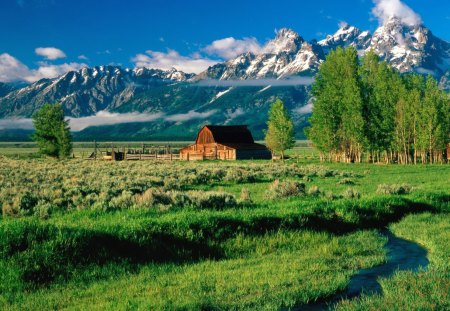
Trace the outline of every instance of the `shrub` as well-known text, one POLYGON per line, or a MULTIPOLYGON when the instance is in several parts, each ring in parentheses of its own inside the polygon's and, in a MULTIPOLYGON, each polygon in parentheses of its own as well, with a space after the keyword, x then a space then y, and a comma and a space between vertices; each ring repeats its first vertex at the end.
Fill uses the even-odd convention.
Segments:
POLYGON ((343 185, 353 185, 355 184, 354 181, 348 178, 345 178, 341 179, 338 183, 338 184, 343 185))
POLYGON ((303 179, 304 182, 311 182, 312 180, 313 179, 309 176, 304 176, 303 179))
POLYGON ((407 194, 411 192, 412 188, 410 185, 406 184, 394 184, 390 185, 384 184, 380 184, 377 189, 377 193, 380 194, 391 194, 400 195, 407 194))
POLYGON ((192 191, 188 193, 191 200, 191 204, 194 208, 203 209, 216 209, 218 210, 226 208, 234 207, 238 205, 236 199, 233 195, 227 193, 219 192, 210 192, 192 191))
POLYGON ((130 191, 123 191, 120 195, 112 198, 109 203, 109 208, 112 209, 123 209, 132 207, 134 203, 133 193, 130 191))
POLYGON ((172 204, 172 200, 171 196, 166 193, 156 189, 150 188, 151 189, 147 189, 143 194, 135 196, 135 201, 138 207, 142 207, 149 208, 155 207, 158 205, 168 205, 172 204))
POLYGON ((182 192, 176 191, 172 191, 168 193, 172 201, 172 205, 180 207, 188 206, 192 205, 192 201, 190 196, 187 194, 182 192))
POLYGON ((35 206, 34 211, 35 215, 42 219, 46 219, 49 218, 54 208, 52 204, 48 202, 43 201, 39 201, 37 205, 35 206))
POLYGON ((318 177, 331 177, 335 175, 334 171, 327 169, 322 167, 322 168, 317 171, 316 173, 318 177))
POLYGON ((181 188, 178 180, 172 177, 166 177, 164 180, 164 189, 167 190, 178 190, 181 188))
POLYGON ((229 169, 226 174, 224 178, 225 181, 233 182, 238 183, 245 183, 254 182, 256 181, 256 177, 251 173, 245 170, 241 169, 229 169))
POLYGON ((305 193, 305 184, 294 181, 284 181, 280 182, 279 180, 275 180, 269 187, 268 191, 266 194, 266 198, 272 199, 288 197, 304 195, 305 193))
POLYGON ((38 203, 38 199, 35 195, 30 192, 26 191, 21 196, 17 197, 16 196, 19 212, 23 215, 32 215, 34 212, 34 208, 37 204, 38 203))
POLYGON ((319 196, 321 193, 320 189, 315 185, 311 186, 308 190, 308 195, 313 196, 319 196))
POLYGON ((242 188, 241 191, 240 198, 241 202, 249 203, 253 202, 252 201, 249 189, 247 188, 242 188))
POLYGON ((324 194, 324 196, 326 199, 332 201, 330 200, 334 200, 338 198, 338 196, 334 195, 332 191, 326 191, 324 194))
POLYGON ((360 194, 359 192, 350 187, 344 191, 342 195, 344 198, 355 199, 359 199, 361 195, 360 194))

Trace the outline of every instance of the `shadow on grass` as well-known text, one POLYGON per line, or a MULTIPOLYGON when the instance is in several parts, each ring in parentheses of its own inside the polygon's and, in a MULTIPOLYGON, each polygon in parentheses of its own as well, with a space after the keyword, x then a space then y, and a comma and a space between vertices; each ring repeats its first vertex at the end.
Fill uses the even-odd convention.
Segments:
POLYGON ((332 206, 324 205, 308 211, 298 210, 286 215, 270 215, 270 210, 265 214, 248 214, 231 216, 218 213, 213 213, 206 218, 183 219, 181 223, 170 221, 152 221, 147 225, 138 229, 115 227, 109 233, 98 230, 68 227, 58 228, 52 225, 34 220, 19 220, 0 226, 0 259, 14 261, 23 282, 33 288, 49 284, 56 280, 68 280, 73 271, 92 265, 126 262, 131 269, 137 265, 152 262, 195 262, 206 258, 213 259, 225 258, 219 244, 239 234, 259 235, 280 230, 293 230, 306 229, 341 234, 363 229, 382 228, 392 222, 396 222, 408 214, 428 211, 435 212, 436 208, 426 203, 418 203, 402 198, 379 198, 363 201, 356 200, 339 202, 332 206), (337 211, 344 209, 356 217, 350 218, 343 217, 337 211))

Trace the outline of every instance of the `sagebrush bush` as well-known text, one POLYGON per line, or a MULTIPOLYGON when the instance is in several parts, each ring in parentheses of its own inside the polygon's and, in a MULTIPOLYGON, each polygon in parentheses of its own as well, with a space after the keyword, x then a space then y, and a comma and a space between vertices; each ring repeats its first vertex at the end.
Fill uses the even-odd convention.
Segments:
POLYGON ((181 189, 181 185, 179 181, 176 178, 172 177, 166 177, 164 180, 164 189, 167 190, 179 190, 181 189))
POLYGON ((172 198, 169 194, 158 189, 155 189, 151 188, 147 190, 142 194, 135 197, 135 200, 137 207, 151 208, 160 205, 170 205, 173 203, 172 198))
POLYGON ((410 185, 406 184, 390 184, 392 185, 384 184, 380 184, 377 189, 377 193, 380 194, 391 194, 400 195, 407 194, 411 192, 412 188, 410 185))
POLYGON ((240 196, 240 200, 241 202, 250 203, 252 202, 251 196, 250 192, 248 188, 242 188, 241 191, 240 196))
POLYGON ((337 196, 331 191, 325 191, 324 193, 324 197, 328 200, 334 200, 338 198, 338 196, 337 196))
POLYGON ((134 199, 133 193, 130 191, 124 191, 118 196, 116 196, 111 199, 109 203, 109 208, 112 209, 124 209, 131 208, 134 204, 135 200, 134 199))
POLYGON ((338 184, 343 185, 354 185, 355 183, 352 179, 346 178, 342 178, 344 179, 339 180, 338 184))
POLYGON ((361 194, 353 188, 349 187, 342 193, 342 197, 352 199, 359 199, 361 196, 361 194))
POLYGON ((307 192, 309 194, 307 195, 314 196, 318 196, 322 193, 319 188, 318 186, 314 185, 310 187, 307 192))
POLYGON ((270 199, 283 198, 287 197, 300 196, 305 194, 305 184, 294 181, 283 181, 275 180, 269 187, 268 191, 266 193, 266 197, 270 199))
POLYGON ((233 195, 227 193, 221 192, 210 192, 196 191, 192 191, 188 193, 190 198, 192 207, 200 209, 216 209, 218 210, 238 206, 236 199, 233 195))
POLYGON ((241 169, 231 169, 229 170, 228 170, 224 178, 225 181, 239 183, 246 183, 255 182, 258 178, 251 172, 241 169))
MULTIPOLYGON (((219 166, 215 163, 194 163, 149 161, 143 162, 115 162, 112 166, 109 162, 75 160, 56 162, 4 159, 0 164, 0 198, 3 215, 25 216, 42 214, 35 211, 37 203, 45 201, 49 216, 53 211, 86 210, 92 209, 102 211, 121 209, 132 207, 175 206, 187 206, 192 204, 189 194, 183 195, 179 193, 200 186, 209 186, 223 182, 240 183, 269 182, 277 179, 292 178, 310 182, 312 177, 342 175, 341 172, 318 165, 299 166, 294 164, 270 163, 255 163, 223 162, 219 166), (154 189, 145 195, 143 194, 149 189, 154 189), (177 198, 171 199, 172 194, 177 198)), ((294 189, 292 193, 287 189, 274 196, 297 195, 305 192, 294 189)))

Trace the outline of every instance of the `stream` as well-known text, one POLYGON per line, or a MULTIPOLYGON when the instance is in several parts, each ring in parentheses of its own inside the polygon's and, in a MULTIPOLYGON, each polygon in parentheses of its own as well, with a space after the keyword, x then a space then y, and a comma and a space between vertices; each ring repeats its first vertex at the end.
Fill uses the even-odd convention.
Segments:
POLYGON ((428 252, 422 247, 415 243, 396 236, 391 232, 387 230, 379 232, 389 239, 384 247, 387 252, 387 262, 378 266, 366 269, 359 270, 356 275, 352 276, 348 285, 344 292, 329 297, 323 300, 309 304, 296 307, 292 310, 302 311, 317 310, 331 310, 341 299, 350 299, 358 297, 364 292, 366 294, 382 294, 382 289, 377 279, 381 277, 390 277, 397 271, 402 271, 407 270, 415 272, 421 268, 425 269, 428 266, 429 262, 426 256, 428 252))

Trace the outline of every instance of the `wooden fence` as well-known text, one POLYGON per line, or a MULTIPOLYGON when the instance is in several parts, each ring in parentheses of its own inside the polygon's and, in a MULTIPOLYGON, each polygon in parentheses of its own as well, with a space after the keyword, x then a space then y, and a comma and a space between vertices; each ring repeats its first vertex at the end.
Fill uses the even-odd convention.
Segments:
POLYGON ((141 148, 133 148, 122 146, 116 146, 112 143, 108 144, 103 149, 103 152, 96 142, 94 142, 94 151, 86 159, 93 160, 100 160, 125 161, 132 160, 130 161, 143 160, 166 160, 170 161, 175 160, 180 160, 180 156, 177 149, 172 148, 170 144, 162 146, 158 146, 150 145, 142 143, 141 148))

